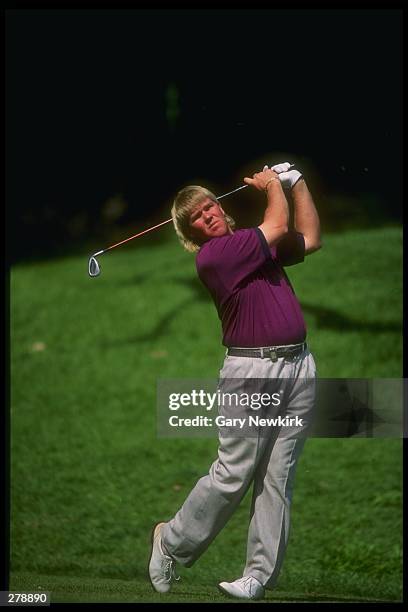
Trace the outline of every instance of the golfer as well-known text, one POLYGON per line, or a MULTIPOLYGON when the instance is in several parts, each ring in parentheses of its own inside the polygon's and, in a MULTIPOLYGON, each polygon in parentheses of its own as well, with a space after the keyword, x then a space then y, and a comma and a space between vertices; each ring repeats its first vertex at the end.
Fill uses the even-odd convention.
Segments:
MULTIPOLYGON (((283 267, 303 262, 305 256, 320 249, 320 222, 312 197, 301 174, 286 161, 244 179, 245 183, 264 193, 266 205, 263 221, 259 226, 234 231, 234 221, 224 211, 211 191, 199 186, 187 186, 177 194, 172 210, 175 228, 184 249, 196 253, 196 264, 199 277, 211 294, 222 323, 223 343, 227 348, 219 381, 235 381, 238 388, 251 380, 266 385, 277 380, 285 399, 281 408, 285 416, 298 417, 307 423, 314 407, 316 367, 306 343, 306 328, 301 308, 283 267), (290 190, 294 205, 294 230, 289 230, 289 210, 285 190, 290 190)), ((208 474, 199 480, 175 516, 167 522, 158 523, 153 529, 149 573, 153 588, 160 593, 168 592, 177 578, 176 563, 188 568, 200 557, 227 522, 253 482, 253 493, 248 532, 246 562, 242 575, 233 581, 218 583, 219 590, 230 596, 243 599, 261 599, 276 584, 288 542, 291 502, 296 465, 305 441, 298 428, 282 426, 256 430, 249 435, 220 434, 218 456, 211 466, 208 474)))

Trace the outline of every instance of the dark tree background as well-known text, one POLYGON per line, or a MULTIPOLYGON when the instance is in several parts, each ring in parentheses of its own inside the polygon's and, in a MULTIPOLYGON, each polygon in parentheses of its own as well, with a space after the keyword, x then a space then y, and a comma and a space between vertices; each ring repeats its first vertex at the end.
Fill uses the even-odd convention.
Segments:
POLYGON ((34 257, 52 256, 84 248, 90 243, 146 226, 147 222, 169 218, 169 206, 176 190, 194 180, 228 190, 240 185, 239 167, 253 173, 260 168, 251 166, 252 160, 264 160, 267 152, 286 152, 315 170, 320 179, 315 186, 324 204, 321 212, 328 229, 341 229, 342 216, 330 198, 337 193, 366 209, 365 223, 401 219, 402 11, 381 9, 331 10, 313 9, 263 10, 236 9, 6 10, 6 182, 7 250, 11 263, 34 257))

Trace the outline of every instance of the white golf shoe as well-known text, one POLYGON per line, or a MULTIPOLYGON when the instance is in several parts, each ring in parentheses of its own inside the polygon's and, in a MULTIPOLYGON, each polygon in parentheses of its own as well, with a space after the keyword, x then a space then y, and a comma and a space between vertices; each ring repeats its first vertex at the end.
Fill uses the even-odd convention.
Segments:
POLYGON ((264 597, 265 590, 261 583, 256 579, 250 576, 245 576, 231 583, 225 582, 219 583, 218 587, 220 591, 227 595, 238 598, 245 599, 260 599, 264 597))
POLYGON ((162 526, 166 523, 159 523, 153 528, 151 540, 152 544, 151 553, 148 570, 151 583, 154 589, 161 594, 170 591, 173 580, 178 580, 181 578, 177 574, 175 568, 176 562, 168 555, 163 550, 161 540, 161 533, 162 526))

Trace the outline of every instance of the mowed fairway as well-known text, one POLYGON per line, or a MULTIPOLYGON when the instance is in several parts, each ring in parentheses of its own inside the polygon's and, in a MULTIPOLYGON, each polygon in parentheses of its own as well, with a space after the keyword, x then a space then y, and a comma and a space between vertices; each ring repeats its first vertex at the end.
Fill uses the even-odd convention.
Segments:
MULTIPOLYGON (((224 356, 219 321, 209 296, 196 277, 194 258, 182 250, 170 228, 164 228, 162 243, 149 242, 148 236, 101 258, 102 276, 89 279, 86 256, 15 266, 11 272, 11 590, 51 590, 52 601, 139 602, 230 602, 215 589, 218 581, 238 578, 244 566, 250 494, 245 499, 224 530, 192 569, 180 568, 182 579, 167 597, 153 593, 146 574, 152 524, 172 517, 198 478, 205 475, 216 454, 216 439, 158 439, 156 433, 156 385, 159 378, 216 378, 224 356)), ((398 439, 313 439, 308 441, 298 467, 292 511, 292 528, 286 560, 276 590, 268 592, 267 601, 399 601, 402 588, 402 441, 398 439)), ((308 340, 321 377, 402 377, 402 231, 395 227, 324 236, 324 249, 287 271, 303 306, 308 326, 308 340)))

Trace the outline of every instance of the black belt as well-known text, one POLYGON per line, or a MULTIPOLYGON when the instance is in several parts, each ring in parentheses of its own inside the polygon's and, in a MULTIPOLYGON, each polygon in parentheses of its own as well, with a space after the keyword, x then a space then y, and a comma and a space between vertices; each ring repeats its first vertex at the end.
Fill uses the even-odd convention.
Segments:
POLYGON ((234 347, 228 348, 227 353, 228 356, 234 356, 256 358, 269 358, 273 361, 275 361, 279 358, 284 357, 294 357, 304 351, 307 347, 306 341, 300 344, 254 348, 238 348, 234 347))

